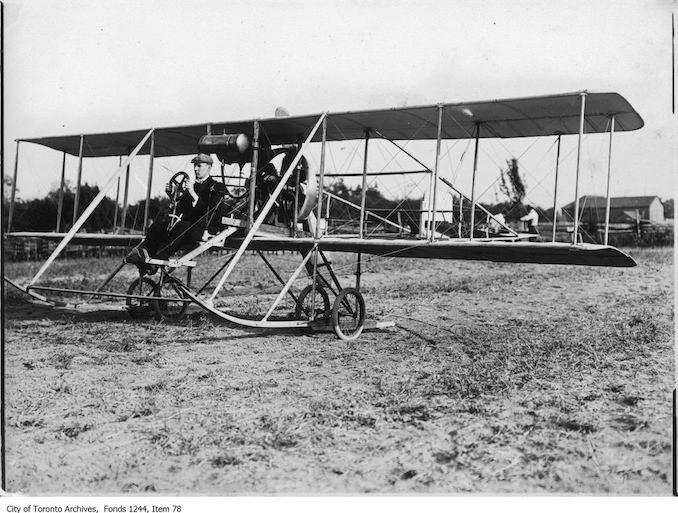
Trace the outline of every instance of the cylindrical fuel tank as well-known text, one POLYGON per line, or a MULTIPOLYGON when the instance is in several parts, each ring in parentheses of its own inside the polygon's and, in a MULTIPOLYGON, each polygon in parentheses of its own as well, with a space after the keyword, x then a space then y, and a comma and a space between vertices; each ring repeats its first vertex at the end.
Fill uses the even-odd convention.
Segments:
POLYGON ((251 160, 252 156, 252 150, 249 138, 246 134, 239 134, 203 135, 198 142, 199 151, 208 154, 215 153, 220 161, 227 164, 240 163, 251 160))

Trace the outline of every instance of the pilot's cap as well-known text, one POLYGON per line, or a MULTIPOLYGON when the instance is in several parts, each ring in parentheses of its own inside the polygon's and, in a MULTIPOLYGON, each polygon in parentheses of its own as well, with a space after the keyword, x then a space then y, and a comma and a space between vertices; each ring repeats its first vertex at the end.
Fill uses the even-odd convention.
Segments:
POLYGON ((213 160, 211 156, 207 154, 203 153, 199 153, 196 157, 193 158, 191 162, 195 164, 196 163, 206 163, 211 165, 213 164, 213 160))

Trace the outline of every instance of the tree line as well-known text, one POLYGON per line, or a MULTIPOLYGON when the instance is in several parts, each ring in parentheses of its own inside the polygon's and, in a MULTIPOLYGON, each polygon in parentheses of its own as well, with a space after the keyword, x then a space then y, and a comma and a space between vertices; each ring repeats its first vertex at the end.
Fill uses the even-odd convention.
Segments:
MULTIPOLYGON (((45 197, 28 200, 15 200, 11 231, 23 231, 50 232, 56 230, 59 199, 59 191, 56 189, 49 192, 45 197)), ((92 233, 101 232, 110 232, 122 226, 128 229, 143 230, 143 225, 145 206, 145 199, 128 206, 124 224, 122 220, 122 206, 116 204, 115 200, 105 196, 83 225, 81 230, 92 233)), ((67 183, 63 195, 63 203, 59 225, 60 231, 68 231, 73 223, 73 212, 75 201, 75 193, 67 183)), ((99 187, 95 185, 83 184, 80 189, 78 216, 82 213, 100 192, 99 187)), ((149 221, 168 209, 169 203, 167 197, 158 197, 150 199, 149 212, 149 221)), ((5 193, 3 197, 3 212, 4 228, 7 229, 9 210, 9 195, 5 193)))

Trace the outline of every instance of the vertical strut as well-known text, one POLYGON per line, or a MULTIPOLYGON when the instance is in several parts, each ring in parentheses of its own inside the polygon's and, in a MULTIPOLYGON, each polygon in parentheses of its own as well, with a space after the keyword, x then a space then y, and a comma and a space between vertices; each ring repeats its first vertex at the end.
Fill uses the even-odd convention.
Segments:
POLYGON ((557 192, 558 182, 559 160, 561 144, 561 134, 558 134, 557 141, 557 152, 555 174, 554 192, 553 209, 553 223, 552 238, 552 242, 555 242, 556 235, 557 213, 557 192))
POLYGON ((126 226, 126 220, 128 208, 128 196, 129 190, 130 172, 130 168, 131 160, 126 167, 125 179, 125 183, 123 195, 123 205, 121 217, 121 226, 123 234, 126 226))
POLYGON ((315 242, 313 256, 312 298, 312 305, 311 312, 315 312, 316 286, 318 248, 317 243, 320 236, 320 225, 322 210, 322 204, 324 184, 325 159, 326 143, 326 138, 327 118, 324 116, 322 123, 322 137, 320 163, 320 171, 318 191, 317 215, 315 231, 315 242))
POLYGON ((294 178, 295 179, 294 192, 293 219, 292 235, 295 239, 297 236, 298 217, 299 201, 300 177, 300 172, 297 165, 297 169, 295 169, 294 178))
POLYGON ((366 193, 367 171, 368 148, 369 136, 370 132, 369 129, 365 129, 365 134, 364 155, 361 194, 360 221, 359 235, 361 239, 364 238, 364 231, 366 200, 366 193))
POLYGON ((8 224, 7 231, 10 232, 12 224, 15 205, 16 187, 17 178, 18 172, 19 148, 20 141, 16 140, 16 146, 15 161, 11 191, 11 196, 9 209, 8 220, 8 224))
POLYGON ((148 222, 150 206, 151 191, 153 175, 154 158, 155 144, 155 135, 154 132, 151 136, 150 144, 149 157, 149 167, 147 185, 147 190, 144 213, 143 232, 145 235, 148 227, 148 222))
POLYGON ((577 160, 576 167, 575 190, 575 206, 574 219, 573 242, 575 245, 578 241, 579 209, 579 196, 578 192, 579 182, 579 176, 581 161, 581 144, 584 127, 586 92, 580 93, 581 101, 580 122, 577 147, 577 160))
POLYGON ((247 230, 251 230, 254 223, 255 193, 256 193, 256 179, 258 170, 259 148, 260 125, 258 120, 254 120, 253 147, 253 154, 250 173, 249 196, 247 230))
POLYGON ((473 240, 473 236, 475 219, 475 184, 477 168, 478 153, 480 130, 480 123, 476 123, 476 133, 474 154, 473 171, 472 177, 471 200, 470 232, 470 239, 473 240))
POLYGON ((72 223, 75 224, 78 217, 79 202, 80 196, 81 181, 83 158, 83 153, 84 135, 81 135, 80 138, 79 150, 77 175, 76 188, 74 202, 72 223))
MULTIPOLYGON (((114 233, 117 233, 117 229, 118 215, 119 207, 120 185, 120 176, 118 176, 117 181, 117 185, 115 203, 114 217, 113 230, 114 233)), ((119 168, 122 163, 122 158, 123 157, 119 156, 119 168)))
POLYGON ((607 182, 606 201, 605 231, 604 236, 604 244, 607 245, 608 243, 609 228, 610 208, 610 187, 611 169, 612 147, 612 141, 615 128, 615 115, 612 115, 611 118, 609 143, 608 164, 607 182))
POLYGON ((433 176, 432 201, 432 208, 431 206, 432 216, 430 219, 430 230, 431 228, 430 239, 432 243, 435 238, 436 201, 437 195, 438 172, 439 168, 440 151, 442 130, 442 123, 443 105, 439 103, 438 108, 439 113, 438 120, 438 126, 436 150, 435 162, 433 176))
POLYGON ((60 186, 58 194, 58 202, 56 224, 56 233, 60 232, 61 224, 61 220, 63 209, 65 178, 66 152, 63 152, 62 165, 61 173, 60 186))

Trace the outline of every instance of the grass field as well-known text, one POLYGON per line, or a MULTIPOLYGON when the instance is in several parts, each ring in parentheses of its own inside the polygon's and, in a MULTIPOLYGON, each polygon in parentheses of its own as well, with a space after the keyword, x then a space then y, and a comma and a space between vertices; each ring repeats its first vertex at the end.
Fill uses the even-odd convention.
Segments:
MULTIPOLYGON (((327 333, 245 330, 197 313, 181 323, 131 320, 126 312, 107 308, 81 312, 48 308, 28 301, 10 290, 5 298, 6 434, 7 485, 10 491, 31 494, 113 494, 126 493, 191 494, 356 493, 504 493, 671 494, 671 392, 674 385, 673 249, 632 250, 639 267, 618 269, 395 259, 369 260, 363 280, 368 316, 396 321, 397 327, 364 333, 358 341, 344 342, 327 333)), ((116 262, 112 260, 61 261, 46 282, 93 287, 116 262)), ((250 255, 232 285, 266 290, 274 281, 250 255)), ((6 264, 6 275, 20 279, 37 270, 37 263, 6 264)), ((342 273, 349 274, 352 264, 345 255, 331 258, 342 273)), ((132 280, 133 272, 125 270, 118 287, 132 280)), ((232 308, 248 305, 236 294, 232 308)), ((291 271, 294 262, 284 256, 282 266, 291 271)))

